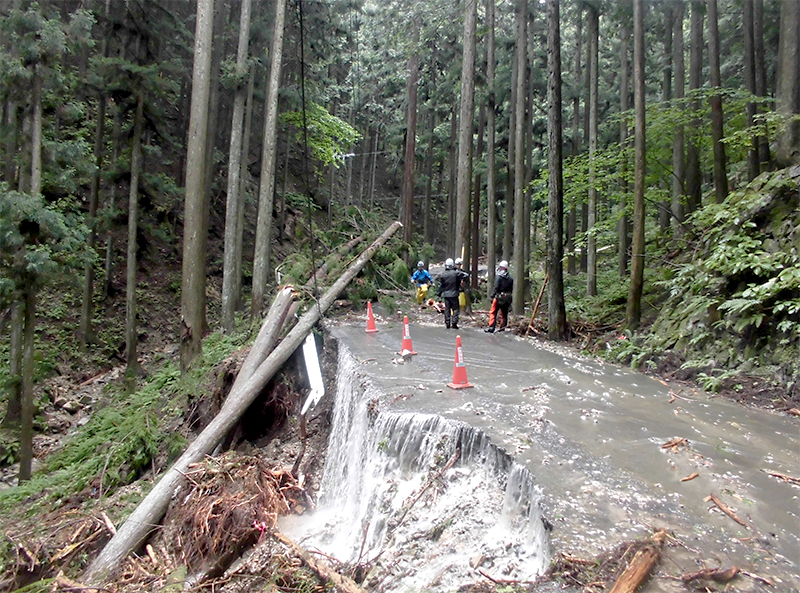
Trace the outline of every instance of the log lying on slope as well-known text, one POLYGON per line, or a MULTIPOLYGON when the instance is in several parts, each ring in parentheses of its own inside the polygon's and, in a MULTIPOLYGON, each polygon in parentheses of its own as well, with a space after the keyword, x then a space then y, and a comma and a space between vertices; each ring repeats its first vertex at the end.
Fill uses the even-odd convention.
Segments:
POLYGON ((302 343, 305 337, 352 279, 358 274, 377 251, 402 225, 395 221, 374 243, 367 248, 323 296, 320 300, 307 311, 284 339, 266 358, 243 384, 229 394, 219 413, 164 475, 147 496, 137 507, 85 572, 83 580, 91 584, 99 584, 132 551, 140 545, 163 517, 175 489, 182 484, 189 466, 198 461, 211 451, 239 419, 256 397, 263 387, 302 343))

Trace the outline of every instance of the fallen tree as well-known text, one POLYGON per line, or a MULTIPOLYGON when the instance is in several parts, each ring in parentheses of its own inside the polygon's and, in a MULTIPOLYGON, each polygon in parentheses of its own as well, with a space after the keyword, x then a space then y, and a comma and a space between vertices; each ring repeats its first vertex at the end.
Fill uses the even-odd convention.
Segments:
POLYGON ((96 584, 102 582, 127 555, 143 543, 146 538, 158 525, 165 512, 174 491, 185 479, 185 475, 190 465, 197 462, 212 451, 239 419, 266 384, 302 343, 306 336, 351 280, 358 274, 377 251, 403 225, 394 221, 348 268, 323 296, 320 300, 313 304, 284 339, 237 389, 231 391, 218 414, 159 481, 123 524, 97 557, 89 566, 83 576, 85 583, 96 584))

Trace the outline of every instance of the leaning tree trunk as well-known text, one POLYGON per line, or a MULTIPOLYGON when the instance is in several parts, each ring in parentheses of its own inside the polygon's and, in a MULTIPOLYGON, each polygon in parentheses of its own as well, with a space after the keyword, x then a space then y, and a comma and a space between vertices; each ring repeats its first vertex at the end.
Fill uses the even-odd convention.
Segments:
MULTIPOLYGON (((161 519, 175 490, 183 481, 190 466, 209 454, 241 417, 262 390, 264 386, 302 343, 306 336, 353 278, 359 273, 382 245, 386 243, 402 224, 395 222, 367 248, 323 296, 315 306, 311 306, 280 344, 269 354, 236 391, 231 391, 219 413, 164 475, 128 518, 86 571, 83 579, 90 584, 98 584, 108 577, 112 571, 127 555, 141 544, 161 519)), ((276 310, 274 318, 271 311, 264 322, 273 324, 284 315, 276 310)), ((269 337, 260 334, 258 339, 263 345, 262 352, 270 348, 269 337)))

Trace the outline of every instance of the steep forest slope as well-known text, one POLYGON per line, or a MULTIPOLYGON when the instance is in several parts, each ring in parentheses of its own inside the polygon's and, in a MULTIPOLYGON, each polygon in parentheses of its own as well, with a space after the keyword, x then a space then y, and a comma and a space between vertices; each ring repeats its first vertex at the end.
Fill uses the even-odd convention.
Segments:
POLYGON ((708 204, 691 218, 687 227, 690 235, 684 249, 673 253, 669 265, 660 268, 663 276, 655 289, 661 292, 656 317, 648 331, 616 344, 610 356, 650 371, 697 381, 701 387, 753 404, 781 409, 797 408, 800 403, 800 191, 800 166, 763 175, 744 188, 731 194, 724 204, 708 204))

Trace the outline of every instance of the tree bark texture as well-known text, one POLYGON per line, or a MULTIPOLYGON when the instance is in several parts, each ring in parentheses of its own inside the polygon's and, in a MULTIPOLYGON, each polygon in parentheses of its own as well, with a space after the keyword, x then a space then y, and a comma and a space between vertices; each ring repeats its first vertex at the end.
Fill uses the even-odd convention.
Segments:
MULTIPOLYGON (((672 195, 673 238, 678 239, 682 236, 682 225, 684 218, 683 202, 685 175, 685 155, 684 126, 679 124, 675 127, 672 150, 673 160, 672 195)), ((674 97, 676 105, 681 103, 685 96, 685 72, 683 28, 684 8, 683 0, 677 0, 674 5, 673 34, 673 43, 674 97)))
POLYGON ((629 564, 614 584, 611 593, 635 593, 647 579, 652 571, 657 565, 660 559, 663 546, 667 538, 667 534, 663 529, 653 535, 649 543, 642 549, 637 552, 629 564))
MULTIPOLYGON (((240 269, 242 264, 244 223, 246 204, 246 199, 248 195, 248 185, 251 180, 249 169, 250 141, 252 134, 252 121, 254 109, 254 93, 255 87, 256 65, 252 64, 250 68, 247 91, 247 98, 245 108, 245 116, 242 143, 242 159, 240 173, 240 199, 243 205, 238 211, 238 217, 236 223, 236 237, 242 238, 236 242, 236 251, 234 257, 235 267, 240 269)), ((242 277, 241 272, 234 275, 234 293, 236 297, 236 308, 242 308, 242 277)))
MULTIPOLYGON (((628 159, 623 157, 620 167, 620 188, 622 194, 619 205, 619 218, 617 224, 618 241, 617 256, 618 273, 620 278, 624 278, 628 275, 629 220, 627 209, 629 187, 628 180, 628 159)), ((630 81, 629 74, 629 50, 631 29, 627 18, 622 25, 620 31, 620 111, 624 114, 629 108, 630 81)), ((623 151, 627 149, 629 134, 627 121, 621 117, 619 127, 620 145, 623 151)))
POLYGON ((24 322, 24 304, 21 294, 16 294, 10 306, 11 310, 9 348, 9 383, 7 391, 8 395, 6 411, 2 426, 8 428, 20 426, 21 417, 22 369, 24 322))
MULTIPOLYGON (((728 194, 728 186, 726 156, 725 147, 723 143, 724 134, 723 125, 723 111, 721 94, 715 94, 710 97, 714 162, 715 197, 717 203, 723 203, 728 194)), ((718 28, 718 19, 717 0, 708 0, 708 36, 710 85, 711 89, 721 89, 720 63, 720 44, 718 28)))
MULTIPOLYGON (((753 0, 754 55, 754 71, 756 90, 756 95, 760 97, 767 97, 767 91, 764 40, 764 9, 763 0, 753 0)), ((770 161, 770 150, 768 140, 765 136, 759 136, 758 141, 760 171, 764 171, 769 167, 770 161)))
POLYGON ((24 322, 22 368, 21 395, 20 460, 18 479, 22 482, 30 479, 32 474, 33 449, 32 445, 33 435, 34 395, 33 389, 34 383, 34 367, 36 296, 37 289, 33 281, 29 281, 24 291, 24 322))
POLYGON ((131 380, 138 372, 138 342, 136 318, 137 308, 136 294, 138 265, 137 256, 137 245, 139 198, 138 188, 142 165, 142 152, 141 148, 144 113, 144 92, 141 88, 138 93, 131 152, 131 179, 129 191, 128 223, 126 273, 126 376, 131 380))
POLYGON ((469 245, 470 225, 470 189, 471 183, 474 122, 474 87, 476 52, 476 36, 477 0, 465 2, 464 27, 464 37, 462 65, 459 123, 456 214, 455 257, 466 257, 469 245))
POLYGON ((496 64, 495 49, 495 0, 486 0, 487 46, 487 215, 486 238, 487 262, 487 300, 491 295, 495 278, 495 267, 497 262, 496 247, 497 223, 495 140, 496 123, 495 118, 496 99, 494 85, 496 64))
MULTIPOLYGON (((236 392, 231 391, 219 413, 164 475, 140 504, 136 508, 105 547, 89 566, 83 579, 87 583, 98 584, 108 577, 114 568, 133 550, 140 545, 161 519, 176 488, 181 484, 190 465, 200 460, 211 451, 235 424, 257 396, 263 387, 302 343, 305 337, 353 278, 359 273, 382 245, 386 243, 402 224, 395 222, 365 250, 315 305, 310 306, 308 310, 283 340, 264 360, 236 392)), ((269 313, 267 319, 273 322, 269 313)))
POLYGON ((518 67, 519 60, 514 52, 511 81, 512 85, 510 94, 509 111, 508 153, 506 183, 506 194, 505 207, 503 211, 503 228, 502 259, 508 260, 512 259, 512 251, 514 220, 514 199, 515 193, 514 189, 515 179, 514 174, 516 158, 516 143, 513 132, 516 128, 516 106, 518 67))
POLYGON ((241 249, 240 245, 242 238, 238 228, 239 213, 244 207, 244 194, 241 181, 242 161, 242 141, 245 104, 247 96, 247 88, 243 83, 243 79, 247 72, 248 49, 252 0, 241 0, 239 35, 237 51, 236 73, 239 84, 234 97, 229 152, 229 162, 227 182, 226 211, 224 237, 224 252, 222 298, 222 330, 229 333, 235 328, 235 311, 239 300, 236 277, 241 275, 240 262, 236 260, 236 253, 241 249))
POLYGON ((635 159, 634 166, 634 205, 630 287, 626 309, 626 326, 630 329, 638 328, 641 318, 641 303, 644 281, 645 247, 645 235, 644 228, 645 222, 644 201, 646 168, 645 99, 645 62, 643 4, 644 0, 633 0, 634 14, 634 69, 634 99, 635 121, 634 144, 635 159))
MULTIPOLYGON (((672 57, 673 33, 672 22, 674 18, 673 2, 669 2, 664 5, 664 17, 663 40, 664 49, 663 60, 662 100, 666 105, 672 98, 672 57)), ((671 220, 671 200, 665 200, 659 203, 658 218, 660 231, 666 233, 670 226, 671 220)))
MULTIPOLYGON (((796 0, 783 0, 781 6, 780 34, 777 77, 776 84, 776 111, 787 118, 798 115, 800 111, 800 3, 796 0)), ((788 166, 800 163, 800 121, 791 121, 786 124, 778 136, 776 159, 780 166, 788 166)))
POLYGON ((262 145, 261 174, 259 189, 258 212, 253 265, 253 280, 251 310, 251 319, 257 319, 263 307, 270 269, 275 175, 277 122, 278 116, 278 96, 283 48, 286 0, 277 0, 272 44, 269 79, 265 110, 265 120, 262 145))
MULTIPOLYGON (((703 65, 702 61, 703 43, 703 23, 702 0, 691 0, 690 57, 689 88, 691 92, 700 89, 703 65)), ((702 201, 702 188, 701 184, 702 174, 700 167, 700 153, 696 138, 690 137, 687 149, 686 189, 687 197, 687 212, 691 213, 700 208, 702 201)), ((693 99, 691 109, 695 115, 691 128, 697 131, 700 127, 700 122, 696 115, 699 111, 700 106, 698 101, 693 99)))
POLYGON ((547 0, 548 28, 547 38, 548 74, 547 88, 548 104, 548 145, 549 150, 548 163, 549 172, 548 191, 548 223, 547 278, 549 278, 548 301, 548 338, 555 340, 567 340, 568 334, 564 299, 563 276, 563 249, 562 245, 563 229, 562 116, 562 94, 559 10, 559 0, 547 0))
POLYGON ((423 243, 432 243, 431 233, 433 227, 431 217, 434 162, 435 127, 436 125, 436 112, 435 108, 430 108, 428 115, 428 144, 426 149, 425 164, 425 193, 423 209, 423 243))
MULTIPOLYGON (((574 77, 573 84, 574 94, 572 100, 573 105, 572 124, 572 140, 571 153, 574 157, 579 154, 582 142, 582 136, 580 130, 580 106, 582 83, 582 23, 583 3, 579 2, 576 8, 575 39, 574 77)), ((569 275, 574 275, 577 271, 575 251, 575 237, 577 229, 577 206, 573 203, 567 216, 566 238, 568 258, 567 265, 569 275)))
POLYGON ((447 237, 447 250, 451 253, 455 253, 455 236, 457 231, 456 218, 456 203, 457 189, 456 185, 458 157, 458 136, 459 130, 458 121, 458 105, 454 102, 451 109, 451 121, 448 154, 448 193, 447 210, 448 214, 447 237))
MULTIPOLYGON (((755 61, 753 0, 742 0, 742 22, 744 41, 743 73, 745 88, 749 94, 756 95, 755 72, 755 61)), ((752 144, 748 152, 747 160, 748 164, 748 179, 753 180, 759 173, 758 137, 754 134, 752 138, 752 144)), ((753 101, 749 101, 746 106, 748 128, 752 127, 755 121, 756 105, 753 101)))
POLYGON ((513 129, 514 155, 514 212, 513 269, 515 280, 513 287, 512 302, 512 311, 514 315, 522 314, 524 303, 525 265, 524 258, 524 243, 523 234, 525 226, 523 221, 524 205, 524 133, 525 111, 526 55, 527 40, 526 29, 527 0, 518 0, 517 7, 515 40, 516 38, 516 61, 517 67, 516 92, 514 108, 515 114, 515 125, 513 129))
MULTIPOLYGON (((476 173, 474 181, 471 223, 472 221, 472 235, 470 243, 470 262, 469 266, 470 272, 470 285, 473 290, 477 290, 478 286, 478 260, 481 250, 480 231, 480 214, 482 181, 480 173, 476 173)), ((484 148, 484 136, 486 117, 486 107, 483 103, 479 109, 478 124, 478 133, 477 142, 476 157, 479 161, 482 156, 484 148)), ((471 314, 471 299, 467 298, 467 312, 471 314)))
POLYGON ((587 239, 587 296, 597 296, 597 239, 595 233, 595 227, 597 223, 597 201, 598 195, 596 173, 596 158, 598 138, 599 102, 598 88, 599 84, 599 10, 591 4, 587 4, 588 23, 587 42, 589 49, 589 144, 589 179, 587 228, 589 232, 587 239))
POLYGON ((43 117, 42 110, 42 84, 41 75, 38 64, 34 64, 33 68, 32 93, 32 119, 31 142, 31 166, 30 195, 35 196, 41 194, 42 184, 42 121, 43 117))
POLYGON ((197 8, 189 131, 187 146, 183 248, 181 300, 182 325, 181 346, 181 368, 184 372, 202 352, 202 336, 205 314, 203 310, 205 285, 205 256, 203 252, 204 212, 205 203, 204 188, 205 178, 204 169, 206 161, 205 154, 207 148, 206 137, 208 130, 208 115, 212 53, 211 49, 213 28, 214 0, 198 0, 197 8))
MULTIPOLYGON (((97 212, 99 200, 100 177, 103 164, 104 130, 106 107, 106 98, 102 93, 98 98, 95 127, 94 147, 95 167, 92 176, 87 221, 89 228, 89 236, 86 245, 91 252, 95 249, 97 233, 97 212)), ((78 335, 81 346, 85 346, 92 338, 92 324, 94 281, 94 267, 92 262, 87 262, 84 267, 84 275, 82 301, 78 335)))
MULTIPOLYGON (((404 169, 400 215, 400 220, 403 225, 403 241, 408 246, 412 241, 414 200, 414 177, 416 146, 417 107, 418 91, 419 63, 418 51, 414 49, 408 60, 407 87, 406 135, 405 144, 404 169)), ((419 34, 417 21, 413 19, 411 33, 412 43, 416 49, 419 34)), ((410 254, 407 254, 406 263, 410 264, 410 254)))

